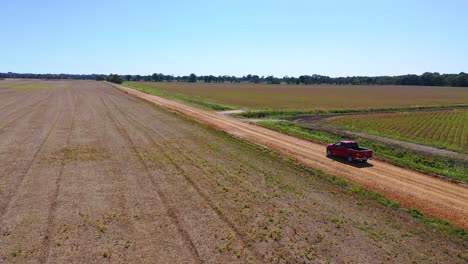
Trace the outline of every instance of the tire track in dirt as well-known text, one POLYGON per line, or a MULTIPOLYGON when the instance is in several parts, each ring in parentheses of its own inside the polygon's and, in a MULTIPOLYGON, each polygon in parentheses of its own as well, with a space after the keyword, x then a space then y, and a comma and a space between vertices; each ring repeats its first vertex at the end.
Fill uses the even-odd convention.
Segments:
POLYGON ((9 120, 0 127, 0 135, 2 134, 6 127, 11 125, 12 124, 16 121, 20 120, 26 116, 27 116, 35 113, 32 111, 30 111, 32 107, 36 108, 39 106, 41 106, 48 101, 51 94, 52 93, 48 92, 46 98, 36 101, 30 105, 26 107, 22 107, 21 104, 18 104, 18 107, 14 108, 14 110, 9 113, 4 117, 1 118, 3 122, 13 115, 13 119, 9 120), (21 107, 21 110, 17 110, 20 109, 21 107), (25 112, 23 113, 20 112, 25 112))
MULTIPOLYGON (((31 122, 38 120, 40 120, 43 115, 43 110, 46 111, 48 106, 44 104, 45 100, 36 105, 36 111, 31 111, 19 117, 16 117, 7 124, 6 124, 4 128, 0 128, 1 142, 0 147, 5 148, 11 148, 12 143, 19 138, 15 132, 23 131, 20 129, 25 129, 30 130, 31 122), (11 127, 12 131, 5 128, 7 127, 11 127)), ((13 181, 18 178, 14 174, 17 172, 21 173, 22 169, 17 169, 17 164, 19 164, 28 158, 20 159, 16 157, 27 157, 30 155, 24 153, 29 153, 32 146, 28 146, 41 139, 41 132, 40 134, 41 125, 34 127, 34 131, 29 133, 21 139, 22 147, 18 149, 14 147, 7 152, 5 152, 11 160, 7 164, 3 166, 3 170, 0 174, 9 177, 13 181)), ((0 212, 2 212, 2 208, 7 205, 0 205, 0 212)), ((24 135, 24 132, 19 134, 24 135)), ((46 98, 50 98, 50 95, 46 98)))
MULTIPOLYGON (((132 210, 134 205, 125 204, 132 178, 127 176, 132 174, 123 170, 132 171, 133 165, 127 160, 119 161, 109 156, 101 160, 83 161, 77 160, 66 162, 65 169, 61 163, 56 166, 57 175, 55 179, 61 177, 59 186, 60 192, 56 192, 54 201, 59 204, 47 216, 54 218, 44 230, 48 230, 48 238, 40 241, 38 258, 43 263, 64 263, 70 261, 75 262, 90 263, 93 255, 97 254, 97 257, 102 257, 103 252, 112 252, 112 259, 117 258, 123 263, 131 262, 132 258, 128 257, 130 244, 123 249, 122 241, 129 241, 135 234, 134 217, 126 217, 132 210), (92 186, 102 186, 102 179, 107 179, 112 183, 110 192, 112 196, 99 202, 101 192, 96 193, 92 186), (86 227, 98 228, 89 222, 96 221, 106 227, 103 232, 99 230, 99 240, 91 236, 95 235, 86 227), (70 246, 80 248, 83 255, 78 254, 75 249, 69 254, 64 253, 70 246), (109 211, 94 207, 97 203, 110 206, 109 211), (82 243, 71 245, 67 243, 78 240, 82 243), (86 192, 72 192, 78 188, 86 192), (101 213, 103 218, 92 218, 101 213), (85 180, 89 175, 93 175, 92 179, 85 180), (67 232, 64 231, 63 227, 67 225, 67 232), (127 195, 117 195, 123 192, 127 195), (126 180, 125 184, 120 180, 126 180), (102 245, 107 245, 103 249, 102 245), (119 169, 123 166, 124 170, 119 169)), ((110 128, 105 125, 111 124, 109 120, 104 114, 104 107, 97 97, 93 86, 89 87, 80 85, 76 87, 75 91, 78 95, 79 102, 69 96, 64 98, 67 102, 67 111, 69 112, 64 119, 68 123, 61 125, 60 130, 68 133, 63 133, 63 142, 67 142, 67 136, 71 135, 71 139, 67 145, 73 147, 78 145, 87 146, 95 146, 99 153, 115 153, 107 148, 115 146, 112 142, 116 134, 114 127, 110 128), (73 101, 77 102, 73 112, 73 101)), ((54 188, 52 182, 50 189, 54 188)))
MULTIPOLYGON (((14 100, 9 101, 9 103, 5 104, 0 107, 0 109, 3 115, 3 110, 8 109, 12 108, 10 107, 16 105, 20 102, 24 101, 26 99, 19 94, 13 91, 12 90, 10 94, 7 93, 3 94, 3 93, 0 94, 0 98, 3 96, 5 96, 7 99, 9 95, 11 95, 11 93, 15 93, 16 97, 14 100)), ((27 99, 30 99, 31 96, 28 96, 27 99)), ((14 107, 14 109, 18 109, 18 107, 14 107)))
MULTIPOLYGON (((105 123, 105 117, 102 117, 102 113, 98 111, 97 106, 94 101, 89 100, 85 100, 86 106, 83 107, 92 111, 94 117, 98 117, 102 120, 97 119, 97 120, 93 122, 100 123, 98 122, 105 123)), ((116 198, 117 202, 112 202, 113 206, 121 208, 124 208, 123 212, 130 212, 132 208, 127 203, 125 196, 118 195, 116 198)), ((98 142, 98 146, 105 147, 109 142, 109 138, 103 133, 103 130, 98 128, 93 133, 94 135, 99 137, 98 142)), ((125 217, 123 226, 119 227, 123 230, 124 229, 131 234, 134 235, 136 231, 135 223, 125 217)), ((105 169, 106 178, 117 175, 121 176, 119 170, 119 168, 115 168, 111 165, 109 165, 111 173, 105 169)), ((131 184, 130 179, 134 178, 120 177, 127 182, 122 186, 122 189, 128 189, 131 184)), ((124 161, 127 172, 126 175, 130 175, 131 168, 131 164, 126 158, 124 161)), ((125 263, 129 262, 128 253, 130 253, 126 250, 120 253, 125 263)), ((83 97, 87 98, 90 95, 86 94, 89 91, 83 91, 83 97)), ((92 96, 95 97, 97 88, 96 90, 93 90, 92 96)), ((101 101, 98 98, 92 98, 97 101, 101 101)), ((110 154, 113 151, 108 150, 110 154)), ((106 108, 103 106, 104 110, 106 108)))
MULTIPOLYGON (((35 151, 31 159, 27 164, 24 170, 20 174, 19 178, 19 183, 13 187, 12 193, 6 197, 7 202, 0 210, 0 229, 4 228, 3 227, 3 220, 5 216, 11 210, 12 206, 18 197, 19 191, 23 186, 26 179, 31 172, 32 167, 36 160, 43 147, 48 140, 52 132, 55 128, 58 122, 64 114, 63 111, 53 111, 57 113, 57 117, 55 119, 52 123, 46 135, 38 147, 35 151)), ((58 107, 55 103, 54 105, 56 105, 55 109, 58 109, 58 107)))
POLYGON ((147 94, 121 86, 112 85, 126 93, 137 97, 145 101, 151 102, 162 106, 205 124, 216 129, 225 131, 235 136, 243 138, 272 149, 282 154, 302 162, 311 167, 348 180, 367 189, 380 192, 389 198, 398 200, 403 207, 415 208, 428 215, 446 220, 462 228, 468 228, 468 187, 454 184, 419 173, 377 161, 373 161, 371 166, 364 168, 358 168, 345 164, 341 164, 325 157, 324 146, 289 136, 214 113, 188 106, 152 95, 147 94))
MULTIPOLYGON (((177 216, 175 209, 169 205, 168 199, 163 193, 160 189, 158 185, 154 180, 149 171, 148 165, 139 159, 140 164, 144 167, 146 177, 149 179, 153 187, 155 194, 162 202, 167 214, 170 218, 172 222, 176 227, 179 233, 192 254, 194 260, 198 263, 203 263, 203 262, 195 246, 188 233, 182 226, 177 216)), ((106 113, 108 117, 112 122, 115 127, 121 136, 127 140, 130 144, 132 150, 137 156, 140 155, 139 151, 135 147, 136 145, 130 136, 121 123, 117 120, 109 107, 101 95, 100 100, 107 110, 106 113)))
MULTIPOLYGON (((50 251, 52 240, 51 235, 53 231, 55 217, 57 209, 58 203, 58 197, 60 190, 63 174, 65 167, 65 165, 62 161, 59 172, 54 185, 54 188, 50 205, 48 212, 47 221, 47 226, 45 230, 45 235, 42 244, 44 248, 43 253, 39 259, 39 263, 49 263, 50 251)), ((66 142, 66 146, 70 145, 72 133, 74 128, 76 111, 80 96, 75 92, 73 88, 70 88, 71 92, 72 90, 76 97, 76 99, 74 100, 71 120, 69 131, 66 142)))
MULTIPOLYGON (((208 205, 218 218, 226 224, 241 242, 244 250, 247 250, 253 253, 257 260, 257 261, 261 260, 261 253, 255 250, 246 246, 250 243, 254 243, 254 240, 247 240, 245 236, 241 233, 233 222, 229 220, 213 202, 202 190, 187 174, 184 169, 167 154, 162 145, 154 140, 151 135, 149 131, 154 132, 158 135, 160 139, 168 144, 162 144, 167 146, 171 145, 160 132, 156 130, 150 128, 142 122, 138 120, 138 118, 134 116, 130 118, 129 113, 126 113, 119 108, 117 103, 116 103, 107 97, 108 100, 112 102, 115 108, 124 116, 126 120, 130 123, 136 128, 144 128, 141 130, 152 143, 154 146, 158 146, 161 151, 160 152, 171 164, 177 170, 179 174, 183 176, 186 181, 195 191, 208 205)), ((179 151, 180 156, 184 157, 185 160, 190 162, 193 166, 202 170, 202 171, 206 171, 190 159, 181 151, 179 151)))

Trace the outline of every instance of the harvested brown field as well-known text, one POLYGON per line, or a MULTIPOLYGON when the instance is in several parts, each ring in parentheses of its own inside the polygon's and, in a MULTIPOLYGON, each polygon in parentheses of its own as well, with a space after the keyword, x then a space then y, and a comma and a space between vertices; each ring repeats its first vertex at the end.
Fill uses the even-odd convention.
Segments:
POLYGON ((52 86, 56 89, 32 89, 26 93, 18 93, 18 87, 0 89, 0 233, 0 262, 17 263, 229 263, 291 262, 296 263, 345 263, 420 262, 463 263, 466 259, 466 242, 438 232, 402 211, 384 207, 377 202, 355 194, 297 167, 269 152, 196 123, 127 95, 106 84, 92 81, 38 81, 27 85, 52 86))
POLYGON ((429 106, 444 105, 468 104, 468 88, 458 87, 399 86, 339 85, 280 85, 258 84, 200 83, 136 82, 128 82, 124 85, 155 90, 169 95, 180 96, 192 100, 197 100, 214 104, 233 106, 241 108, 256 109, 289 110, 334 109, 388 108, 393 107, 429 106))

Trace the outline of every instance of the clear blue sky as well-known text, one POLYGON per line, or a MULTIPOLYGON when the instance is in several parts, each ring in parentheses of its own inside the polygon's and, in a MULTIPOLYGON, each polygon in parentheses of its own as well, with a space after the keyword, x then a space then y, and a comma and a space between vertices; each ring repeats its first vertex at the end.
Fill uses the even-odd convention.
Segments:
POLYGON ((234 75, 241 76, 249 73, 262 75, 291 76, 316 73, 332 76, 365 75, 393 75, 431 71, 446 73, 468 72, 468 0, 433 1, 429 0, 310 1, 306 0, 268 1, 243 0, 229 1, 216 0, 194 1, 92 1, 88 0, 74 1, 46 1, 2 0, 0 4, 0 72, 69 73, 109 73, 150 74, 156 72, 179 75, 196 74, 234 75))

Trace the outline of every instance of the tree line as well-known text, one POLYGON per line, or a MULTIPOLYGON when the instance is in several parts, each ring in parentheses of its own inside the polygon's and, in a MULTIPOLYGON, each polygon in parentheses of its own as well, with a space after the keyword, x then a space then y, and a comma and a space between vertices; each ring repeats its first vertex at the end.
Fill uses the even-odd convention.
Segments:
POLYGON ((250 74, 240 77, 225 75, 221 76, 207 75, 198 76, 193 73, 187 76, 181 76, 167 75, 160 73, 155 73, 151 75, 123 75, 111 74, 107 75, 99 74, 47 74, 15 73, 9 72, 7 73, 0 73, 0 79, 11 78, 57 79, 92 80, 106 80, 110 82, 119 83, 126 81, 165 82, 194 82, 217 83, 256 83, 279 84, 323 84, 346 85, 407 85, 440 86, 468 87, 468 74, 463 72, 456 74, 443 74, 427 72, 420 75, 411 74, 396 76, 362 76, 340 77, 331 77, 317 74, 309 75, 302 75, 298 77, 293 77, 285 76, 280 78, 273 76, 260 76, 250 74))

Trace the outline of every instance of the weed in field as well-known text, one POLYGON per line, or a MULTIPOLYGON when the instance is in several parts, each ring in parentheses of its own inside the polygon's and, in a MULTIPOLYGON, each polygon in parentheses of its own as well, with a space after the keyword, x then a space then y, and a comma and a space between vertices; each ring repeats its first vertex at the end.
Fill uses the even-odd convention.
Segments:
POLYGON ((124 249, 128 249, 131 245, 131 242, 130 241, 126 241, 124 245, 124 249))
POLYGON ((271 232, 269 236, 275 241, 277 241, 281 240, 282 236, 282 234, 280 230, 275 230, 271 232))
POLYGON ((102 253, 102 257, 106 259, 110 259, 112 254, 110 250, 107 250, 102 253))
POLYGON ((459 253, 458 256, 459 258, 467 262, 468 262, 468 252, 464 252, 466 253, 459 253))
POLYGON ((98 231, 101 233, 105 233, 107 228, 106 227, 104 224, 99 224, 97 227, 98 231))
POLYGON ((318 244, 319 243, 320 243, 324 240, 325 236, 323 234, 319 233, 318 232, 314 241, 314 243, 318 244))
POLYGON ((403 233, 402 236, 403 237, 413 237, 413 234, 406 232, 407 233, 403 233))
POLYGON ((346 222, 347 221, 337 218, 332 218, 331 221, 335 226, 337 229, 338 227, 338 229, 343 227, 346 222))
POLYGON ((353 226, 365 232, 371 239, 375 241, 390 240, 394 240, 394 238, 386 232, 383 230, 378 228, 376 224, 369 223, 365 221, 361 223, 357 222, 353 223, 353 226))
MULTIPOLYGON (((233 243, 235 239, 234 235, 230 233, 226 233, 222 235, 220 239, 223 242, 215 247, 216 250, 220 253, 224 252, 225 251, 231 251, 233 248, 233 243)), ((215 237, 217 237, 216 235, 215 237)))
POLYGON ((11 252, 11 256, 13 257, 17 257, 21 255, 20 254, 22 253, 22 248, 19 246, 18 246, 11 252))
POLYGON ((221 253, 225 251, 230 251, 232 248, 232 242, 229 241, 220 245, 216 246, 216 250, 221 253))
POLYGON ((49 163, 60 162, 63 164, 76 161, 85 161, 83 162, 99 161, 110 158, 110 154, 102 153, 95 148, 95 147, 78 144, 76 145, 72 145, 64 147, 59 151, 55 152, 53 156, 49 158, 49 163))
POLYGON ((87 217, 90 215, 86 212, 81 211, 77 214, 79 214, 79 216, 83 217, 87 217))
POLYGON ((314 251, 310 251, 308 252, 307 252, 305 256, 307 259, 312 261, 312 260, 316 259, 317 255, 314 251))

